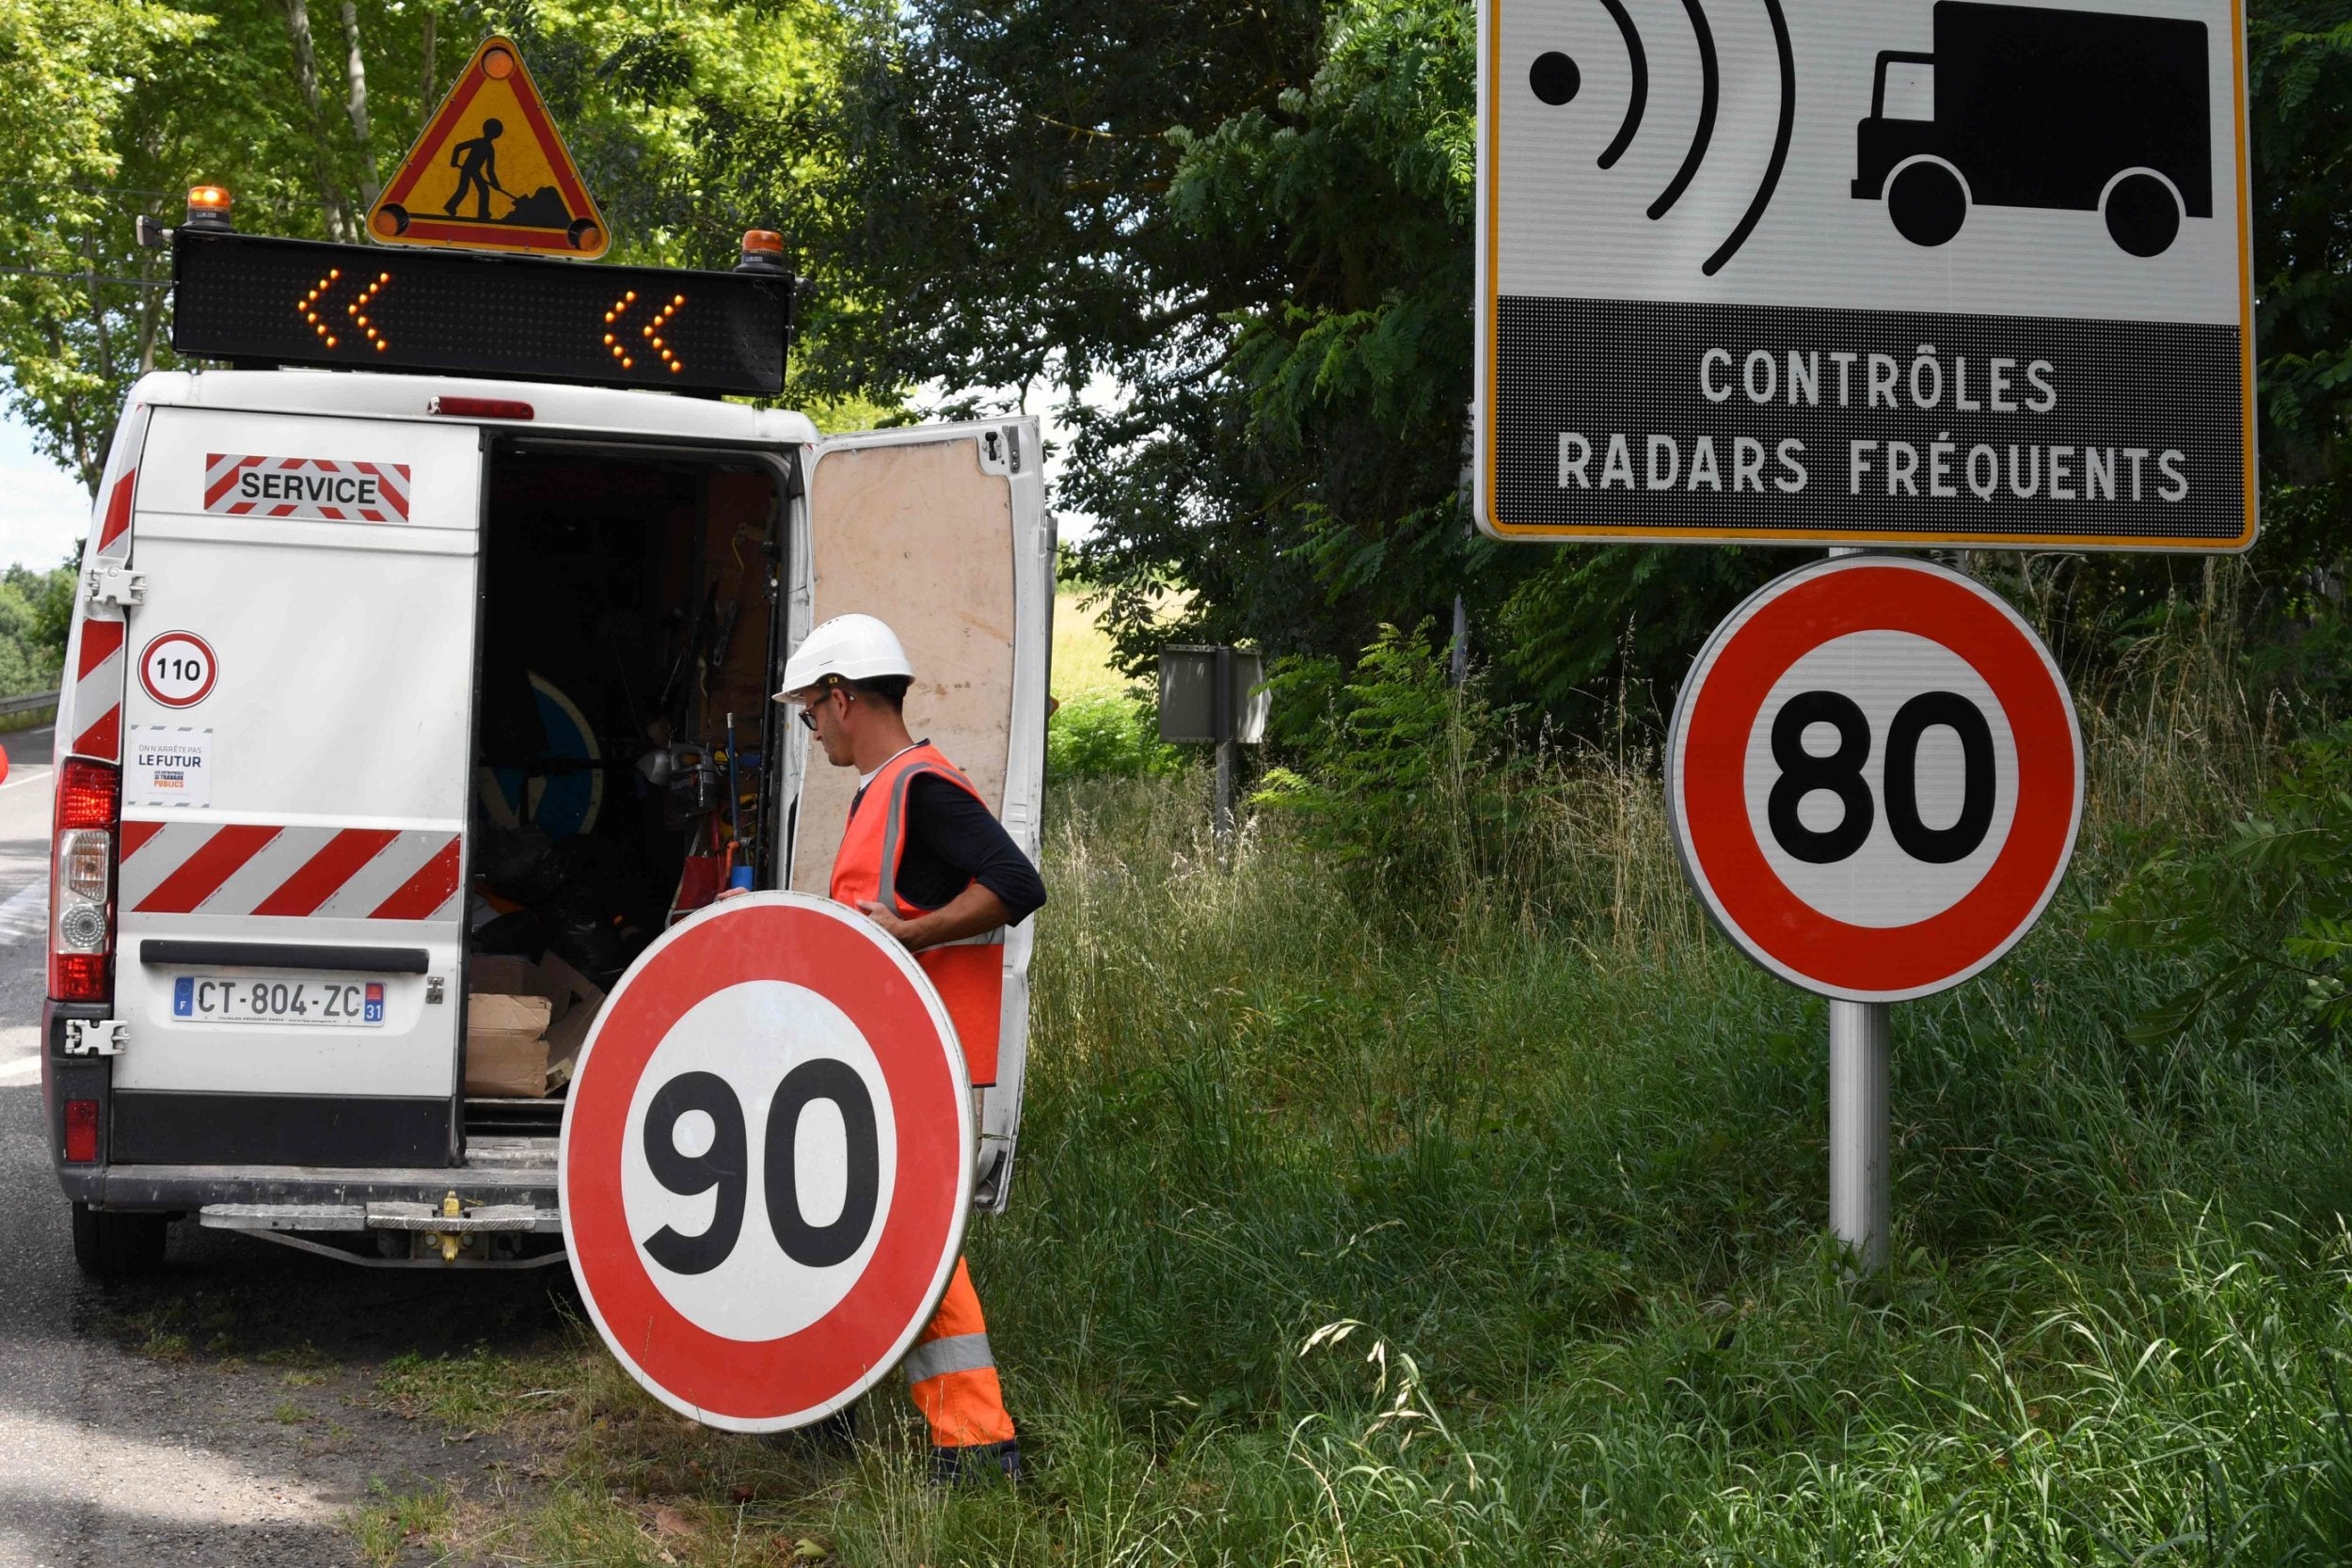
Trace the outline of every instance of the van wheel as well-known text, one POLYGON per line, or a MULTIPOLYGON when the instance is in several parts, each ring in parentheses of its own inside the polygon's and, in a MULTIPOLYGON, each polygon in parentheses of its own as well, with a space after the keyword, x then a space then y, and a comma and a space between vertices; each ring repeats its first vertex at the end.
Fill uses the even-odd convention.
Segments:
POLYGON ((1900 166, 1885 187, 1884 200, 1891 220, 1899 234, 1915 245, 1931 247, 1945 245, 1960 231, 1967 214, 1967 191, 1956 172, 1947 165, 1926 157, 1900 166))
POLYGON ((93 1209, 82 1201, 72 1203, 72 1240, 76 1262, 85 1276, 101 1280, 123 1279, 154 1272, 163 1263, 168 1218, 163 1213, 106 1212, 93 1209))
POLYGON ((2111 239, 2123 251, 2138 258, 2153 258, 2168 249, 2179 233, 2183 218, 2180 201, 2169 185, 2153 174, 2142 171, 2124 174, 2108 188, 2103 206, 2103 217, 2111 239))

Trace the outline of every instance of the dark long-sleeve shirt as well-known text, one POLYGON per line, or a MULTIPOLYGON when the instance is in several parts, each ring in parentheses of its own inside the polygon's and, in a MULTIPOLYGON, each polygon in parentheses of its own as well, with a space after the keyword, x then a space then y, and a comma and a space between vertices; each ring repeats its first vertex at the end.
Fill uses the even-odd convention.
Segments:
MULTIPOLYGON (((907 836, 896 880, 897 893, 907 903, 928 911, 945 906, 975 880, 991 890, 1010 911, 1007 925, 1018 925, 1046 902, 1046 893, 1036 868, 981 800, 935 774, 919 774, 909 783, 906 814, 907 836)), ((866 792, 861 789, 850 809, 861 809, 866 792)))

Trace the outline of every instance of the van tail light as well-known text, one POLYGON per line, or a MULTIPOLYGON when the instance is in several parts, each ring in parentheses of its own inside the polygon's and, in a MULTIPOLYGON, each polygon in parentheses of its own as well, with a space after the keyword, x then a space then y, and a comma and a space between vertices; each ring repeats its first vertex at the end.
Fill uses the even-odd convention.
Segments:
POLYGON ((443 395, 430 399, 427 412, 435 416, 526 421, 535 420, 534 405, 526 401, 443 395))
POLYGON ((100 1102, 95 1100, 72 1099, 65 1101, 63 1120, 64 1160, 72 1164, 95 1164, 99 1156, 100 1102))
POLYGON ((115 942, 113 895, 114 843, 119 816, 119 775, 112 765, 68 757, 57 769, 51 898, 52 928, 49 973, 49 995, 61 1002, 103 1003, 111 1000, 111 969, 115 942))

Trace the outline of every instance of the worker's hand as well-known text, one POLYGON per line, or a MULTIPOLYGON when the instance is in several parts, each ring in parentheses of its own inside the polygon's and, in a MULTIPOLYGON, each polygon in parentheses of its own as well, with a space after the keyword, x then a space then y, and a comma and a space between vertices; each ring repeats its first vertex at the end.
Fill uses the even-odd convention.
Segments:
POLYGON ((877 901, 864 901, 857 906, 865 914, 886 932, 913 950, 920 946, 919 935, 914 923, 901 919, 883 904, 877 901))
POLYGON ((728 887, 718 892, 714 901, 723 901, 745 895, 755 890, 743 888, 728 887))

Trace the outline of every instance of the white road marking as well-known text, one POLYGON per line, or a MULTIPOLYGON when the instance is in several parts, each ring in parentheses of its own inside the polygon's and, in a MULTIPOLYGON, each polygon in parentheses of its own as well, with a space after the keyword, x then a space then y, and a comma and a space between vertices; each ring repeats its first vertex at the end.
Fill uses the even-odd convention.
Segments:
POLYGON ((49 925, 47 904, 48 889, 45 879, 28 884, 0 903, 0 950, 23 941, 45 935, 49 925))
POLYGON ((24 768, 19 776, 12 776, 5 783, 0 783, 0 791, 17 787, 22 784, 47 782, 53 773, 55 768, 45 766, 24 768))
POLYGON ((22 1087, 36 1085, 40 1081, 40 1061, 38 1053, 0 1064, 0 1087, 22 1087))

